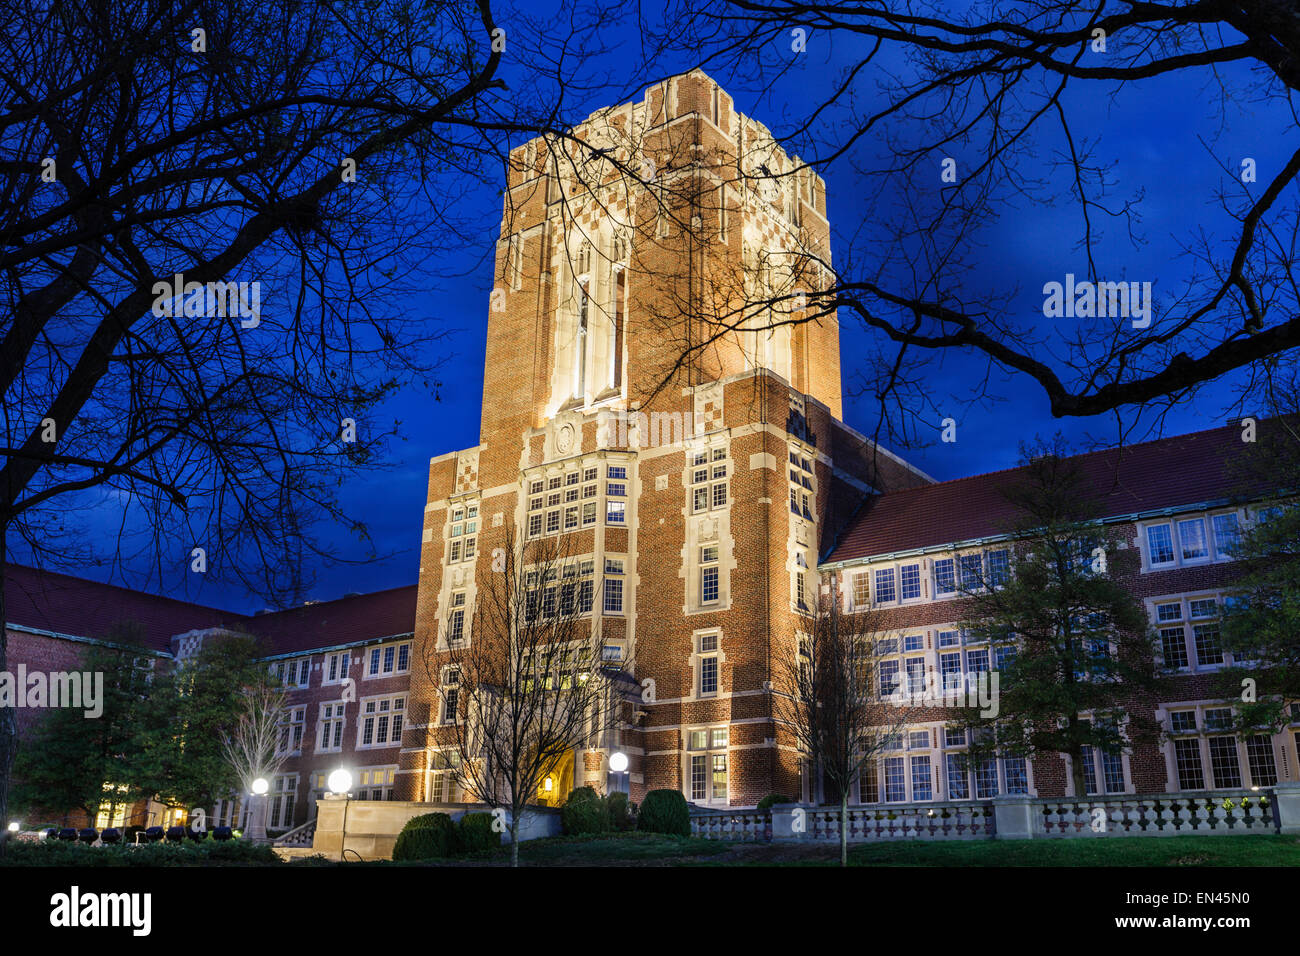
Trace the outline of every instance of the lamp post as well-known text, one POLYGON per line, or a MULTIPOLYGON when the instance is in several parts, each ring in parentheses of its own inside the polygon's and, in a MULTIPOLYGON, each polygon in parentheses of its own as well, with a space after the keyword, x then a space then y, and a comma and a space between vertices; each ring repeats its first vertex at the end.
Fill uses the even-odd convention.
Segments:
POLYGON ((344 860, 344 854, 346 842, 346 823, 348 810, 350 803, 350 792, 353 781, 351 773, 342 767, 330 773, 326 783, 332 795, 335 799, 342 797, 345 801, 342 824, 342 830, 340 842, 340 861, 344 860))
MULTIPOLYGON (((609 759, 609 766, 610 770, 617 774, 627 774, 629 762, 627 755, 620 751, 612 754, 609 759)), ((624 792, 628 793, 630 799, 630 777, 628 777, 625 784, 624 792)))
POLYGON ((254 799, 250 810, 249 824, 247 838, 251 841, 257 843, 264 843, 268 841, 266 829, 266 812, 267 800, 266 796, 269 790, 269 783, 264 777, 258 777, 251 783, 251 791, 254 799))

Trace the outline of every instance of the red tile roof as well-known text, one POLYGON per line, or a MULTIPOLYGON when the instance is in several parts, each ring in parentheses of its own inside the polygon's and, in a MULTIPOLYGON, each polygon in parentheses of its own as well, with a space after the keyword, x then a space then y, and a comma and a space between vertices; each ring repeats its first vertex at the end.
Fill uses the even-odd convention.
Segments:
POLYGON ((258 615, 248 618, 246 627, 253 633, 266 639, 271 653, 276 655, 413 633, 414 629, 417 585, 411 585, 258 615))
MULTIPOLYGON (((1084 477, 1096 491, 1102 516, 1116 517, 1234 497, 1242 492, 1244 478, 1233 466, 1243 448, 1241 427, 1231 426, 1075 456, 1084 477)), ((867 500, 823 561, 833 563, 941 545, 1004 534, 1019 521, 1015 508, 1004 498, 1004 491, 1022 479, 1024 468, 1020 467, 878 495, 867 500)), ((1258 436, 1262 440, 1270 422, 1260 422, 1258 436)))
POLYGON ((251 632, 266 639, 271 656, 408 633, 413 630, 417 586, 413 585, 251 616, 54 572, 10 564, 5 569, 5 616, 9 624, 78 637, 103 640, 115 624, 133 622, 143 627, 145 645, 156 651, 171 652, 170 638, 192 630, 223 626, 251 632))

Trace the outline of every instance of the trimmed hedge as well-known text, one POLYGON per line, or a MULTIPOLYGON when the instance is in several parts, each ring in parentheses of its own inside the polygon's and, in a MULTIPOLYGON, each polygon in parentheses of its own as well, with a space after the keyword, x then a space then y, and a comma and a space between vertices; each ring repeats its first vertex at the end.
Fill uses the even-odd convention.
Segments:
POLYGON ((796 801, 784 795, 771 793, 760 800, 757 805, 757 810, 762 811, 769 810, 773 805, 778 804, 792 803, 796 801))
POLYGON ((473 854, 497 848, 501 845, 501 834, 493 830, 493 815, 489 813, 467 813, 459 820, 458 835, 458 847, 461 852, 473 854))
POLYGON ((610 825, 610 814, 604 802, 591 786, 583 786, 571 791, 561 809, 561 816, 563 831, 565 835, 582 835, 606 832, 610 825))
POLYGON ((136 866, 155 867, 233 865, 280 865, 284 863, 269 845, 260 845, 238 840, 223 843, 211 840, 194 843, 152 843, 136 845, 116 844, 96 847, 77 842, 50 841, 32 842, 15 840, 8 843, 4 862, 5 866, 131 867, 136 866))
POLYGON ((690 836, 690 815, 684 795, 676 790, 660 789, 649 792, 640 806, 637 823, 638 829, 643 831, 685 836, 690 836))
POLYGON ((457 834, 455 826, 449 815, 442 813, 430 813, 414 817, 405 824, 394 846, 393 861, 423 860, 451 856, 457 848, 457 834))

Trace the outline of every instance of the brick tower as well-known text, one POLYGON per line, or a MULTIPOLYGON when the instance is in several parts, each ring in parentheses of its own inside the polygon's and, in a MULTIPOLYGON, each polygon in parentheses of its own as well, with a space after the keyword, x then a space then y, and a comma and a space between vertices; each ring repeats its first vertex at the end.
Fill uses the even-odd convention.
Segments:
MULTIPOLYGON (((565 535, 565 553, 580 556, 608 657, 626 662, 646 691, 632 718, 602 748, 577 752, 547 802, 559 802, 572 786, 606 787, 610 752, 628 753, 633 801, 650 789, 673 788, 700 805, 751 807, 768 792, 800 793, 798 752, 772 721, 772 660, 795 637, 800 604, 814 600, 818 559, 867 494, 929 481, 842 423, 838 328, 833 313, 804 322, 804 295, 828 283, 829 239, 824 181, 781 150, 764 126, 733 111, 730 97, 699 70, 650 86, 642 100, 594 113, 572 133, 600 155, 560 139, 531 141, 512 152, 489 316, 480 444, 431 459, 424 526, 415 635, 416 659, 435 656, 450 634, 465 639, 478 587, 512 528, 516 539, 565 535)), ((442 710, 434 668, 414 668, 395 798, 433 801, 451 799, 437 748, 442 710)))

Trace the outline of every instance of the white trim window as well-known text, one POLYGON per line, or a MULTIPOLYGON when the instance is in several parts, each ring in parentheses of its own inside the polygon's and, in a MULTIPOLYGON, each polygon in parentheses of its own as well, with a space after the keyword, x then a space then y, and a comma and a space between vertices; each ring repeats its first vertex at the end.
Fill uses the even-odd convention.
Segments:
POLYGON ((607 465, 606 496, 606 523, 611 525, 626 526, 627 522, 628 492, 628 468, 624 465, 607 465))
POLYGON ((377 748, 400 745, 402 733, 406 696, 401 694, 388 697, 363 699, 360 706, 360 718, 358 722, 358 736, 357 749, 377 748))
POLYGON ((1225 666, 1250 664, 1252 660, 1246 653, 1227 651, 1223 645, 1220 620, 1224 597, 1216 592, 1152 599, 1152 613, 1158 637, 1159 663, 1169 671, 1189 673, 1217 670, 1225 666))
POLYGON ((436 803, 454 803, 456 798, 455 771, 459 764, 459 753, 454 750, 435 750, 430 753, 430 761, 425 802, 436 803))
POLYGON ((342 740, 345 722, 345 712, 346 704, 341 701, 320 704, 320 709, 318 723, 317 753, 338 752, 342 750, 342 740))
POLYGON ((448 564, 473 561, 476 556, 478 514, 479 506, 477 502, 469 502, 453 506, 450 515, 450 522, 448 552, 448 564))
POLYGON ((707 632, 696 636, 695 659, 694 666, 696 697, 716 697, 721 691, 721 676, 722 656, 720 648, 720 635, 716 632, 707 632))
POLYGON ((307 688, 310 683, 311 659, 308 657, 286 661, 282 660, 271 665, 271 672, 279 683, 286 688, 307 688))
POLYGON ((463 643, 465 636, 465 625, 467 596, 465 590, 455 590, 449 596, 449 610, 444 641, 445 645, 453 647, 459 646, 463 643))
POLYGON ((988 758, 976 763, 968 760, 969 730, 934 724, 923 727, 909 727, 885 740, 882 755, 867 765, 859 778, 858 799, 863 804, 915 803, 937 801, 986 800, 1001 794, 1031 794, 1031 769, 1027 758, 1007 756, 988 758))
POLYGON ((815 478, 815 452, 811 452, 798 445, 792 445, 789 450, 789 500, 791 513, 809 520, 815 520, 816 495, 815 478))
MULTIPOLYGON (((1167 705, 1166 724, 1168 739, 1165 749, 1170 774, 1169 785, 1178 791, 1191 791, 1274 786, 1281 778, 1291 775, 1286 762, 1288 745, 1292 742, 1293 731, 1285 730, 1278 734, 1258 733, 1242 736, 1235 730, 1233 710, 1231 704, 1196 703, 1183 705, 1167 705)), ((1294 734, 1295 742, 1300 744, 1300 734, 1294 734)))
POLYGON ((1140 525, 1138 538, 1142 556, 1144 571, 1160 570, 1234 560, 1233 552, 1240 537, 1240 515, 1236 510, 1185 515, 1145 522, 1140 525))
POLYGON ((295 773, 275 776, 268 799, 266 826, 268 830, 284 830, 292 828, 294 819, 295 805, 299 776, 295 773))
POLYGON ((352 661, 350 651, 343 651, 326 655, 322 668, 322 685, 330 685, 342 683, 349 678, 349 673, 352 661))
POLYGON ((699 546, 699 571, 700 583, 699 600, 701 605, 717 604, 720 600, 720 564, 719 560, 720 548, 717 544, 699 546))
POLYGON ((624 559, 606 556, 604 564, 603 613, 609 615, 620 615, 624 614, 625 596, 624 559))
POLYGON ((305 706, 285 708, 281 713, 276 751, 277 754, 300 754, 305 728, 305 706))
POLYGON ((458 712, 460 685, 460 671, 458 667, 448 666, 442 669, 440 676, 440 689, 441 705, 439 715, 439 723, 445 725, 455 724, 458 719, 458 712))
POLYGON ((691 464, 688 469, 691 509, 693 514, 726 508, 729 503, 728 477, 729 473, 727 446, 718 445, 689 452, 691 464))
POLYGON ((688 801, 699 804, 718 804, 725 805, 729 803, 729 728, 725 726, 691 729, 686 732, 686 758, 687 767, 686 784, 688 801))
POLYGON ((387 677, 408 672, 410 665, 411 641, 401 643, 382 645, 370 649, 368 656, 368 663, 366 671, 366 679, 387 677))
POLYGON ((393 787, 396 771, 396 765, 360 768, 358 772, 357 799, 382 801, 392 799, 393 787))

